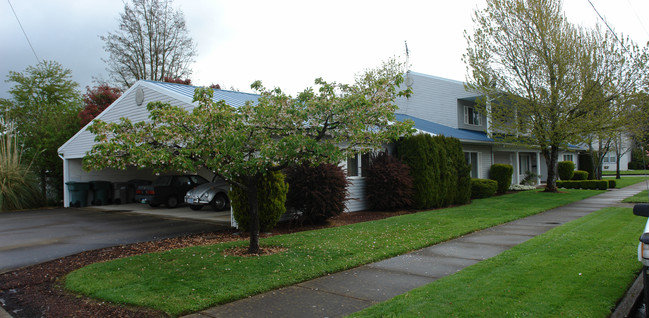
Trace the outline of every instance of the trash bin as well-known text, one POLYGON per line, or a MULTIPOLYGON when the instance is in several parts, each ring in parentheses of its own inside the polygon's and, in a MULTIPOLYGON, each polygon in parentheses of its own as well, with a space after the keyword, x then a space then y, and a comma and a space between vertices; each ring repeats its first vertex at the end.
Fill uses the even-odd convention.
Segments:
POLYGON ((129 202, 134 202, 135 194, 136 191, 139 185, 148 185, 152 184, 152 181, 139 179, 128 180, 129 187, 128 188, 128 194, 129 202))
POLYGON ((88 191, 91 185, 87 182, 79 182, 71 181, 65 183, 67 184, 70 197, 70 207, 83 207, 87 206, 88 191))
POLYGON ((132 195, 129 199, 129 194, 130 194, 128 190, 129 186, 129 182, 118 182, 114 183, 114 196, 113 203, 115 204, 130 203, 133 199, 132 195))
POLYGON ((91 181, 90 183, 93 194, 93 199, 90 204, 97 205, 103 205, 110 204, 113 196, 113 186, 111 182, 105 181, 91 181))

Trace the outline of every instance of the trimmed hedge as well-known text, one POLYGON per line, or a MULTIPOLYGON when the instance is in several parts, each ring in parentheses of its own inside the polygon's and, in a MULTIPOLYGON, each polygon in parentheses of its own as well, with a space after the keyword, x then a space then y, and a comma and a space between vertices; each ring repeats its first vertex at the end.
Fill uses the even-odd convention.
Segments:
POLYGON ((576 189, 594 189, 605 190, 609 188, 609 182, 606 180, 559 180, 561 181, 556 181, 557 187, 561 188, 576 189))
POLYGON ((616 188, 616 180, 610 179, 606 180, 608 181, 608 188, 616 188))
POLYGON ((498 187, 498 182, 494 180, 488 179, 483 179, 471 178, 471 198, 474 199, 487 198, 492 196, 495 194, 498 187))
POLYGON ((338 215, 343 212, 346 207, 345 202, 347 194, 347 186, 349 183, 342 168, 339 166, 331 164, 322 164, 318 166, 312 166, 307 164, 293 166, 285 169, 286 175, 286 180, 289 185, 289 190, 287 196, 286 205, 291 209, 302 212, 299 218, 300 223, 306 221, 315 224, 322 224, 329 218, 338 215))
MULTIPOLYGON (((285 181, 285 177, 283 173, 279 172, 269 172, 258 182, 258 210, 259 216, 260 232, 268 232, 272 230, 286 210, 285 202, 288 190, 288 185, 285 181)), ((248 203, 248 197, 245 191, 237 187, 233 187, 229 192, 234 217, 240 230, 245 231, 249 230, 250 221, 248 203)))
POLYGON ((498 183, 497 192, 501 194, 506 192, 509 188, 512 182, 513 169, 512 165, 506 164, 493 164, 490 168, 489 175, 489 179, 494 180, 498 183))
MULTIPOLYGON (((588 179, 589 173, 586 171, 581 170, 577 170, 575 171, 574 171, 572 179, 569 180, 590 180, 588 179)), ((564 181, 568 181, 568 180, 564 180, 564 181)))
POLYGON ((558 170, 559 178, 562 180, 571 180, 573 177, 575 169, 575 164, 571 161, 560 161, 562 162, 558 162, 558 170))
POLYGON ((441 136, 431 136, 427 134, 418 134, 399 140, 396 144, 396 152, 399 159, 410 167, 410 174, 413 179, 414 197, 414 207, 420 209, 445 207, 454 204, 463 204, 469 202, 471 190, 470 175, 470 168, 465 159, 459 139, 441 136))
POLYGON ((374 157, 366 172, 367 173, 365 181, 367 202, 372 210, 387 211, 394 211, 412 206, 413 202, 413 179, 410 174, 410 170, 408 166, 395 157, 390 155, 386 152, 381 152, 374 157))

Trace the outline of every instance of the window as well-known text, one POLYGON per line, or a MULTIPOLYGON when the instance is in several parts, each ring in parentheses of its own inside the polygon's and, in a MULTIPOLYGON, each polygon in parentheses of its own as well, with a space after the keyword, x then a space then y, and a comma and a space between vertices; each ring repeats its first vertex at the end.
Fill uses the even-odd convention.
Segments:
POLYGON ((563 157, 563 161, 571 161, 575 162, 573 160, 573 155, 571 154, 564 154, 563 157))
POLYGON ((370 156, 369 152, 361 155, 359 161, 359 156, 360 155, 356 154, 347 158, 347 176, 351 177, 355 177, 360 176, 365 177, 367 173, 367 169, 370 163, 370 156))
POLYGON ((464 123, 470 125, 475 125, 477 126, 481 125, 480 115, 478 112, 477 113, 473 107, 465 106, 464 109, 464 123))
POLYGON ((464 152, 466 162, 471 166, 471 170, 470 174, 472 178, 478 178, 478 165, 479 167, 478 158, 478 153, 476 152, 464 152))
POLYGON ((347 158, 347 175, 351 177, 352 176, 358 176, 358 155, 356 154, 347 158))

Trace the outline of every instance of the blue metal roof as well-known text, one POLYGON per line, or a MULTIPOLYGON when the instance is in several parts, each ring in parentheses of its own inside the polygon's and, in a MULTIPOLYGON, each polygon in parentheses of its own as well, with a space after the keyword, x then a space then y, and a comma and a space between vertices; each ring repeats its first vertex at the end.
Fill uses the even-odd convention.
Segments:
POLYGON ((465 140, 485 142, 493 142, 495 141, 487 136, 486 132, 473 131, 469 130, 452 128, 447 126, 425 120, 408 115, 402 114, 395 114, 398 121, 403 121, 410 118, 414 123, 414 128, 436 135, 444 135, 444 136, 457 138, 461 140, 465 140))
MULTIPOLYGON (((224 100, 229 106, 237 107, 245 105, 246 101, 251 101, 256 104, 260 95, 226 90, 214 89, 213 101, 217 101, 224 100)), ((145 80, 145 82, 155 85, 166 90, 172 91, 183 96, 188 98, 190 103, 193 100, 194 92, 197 87, 195 86, 180 84, 145 80)))

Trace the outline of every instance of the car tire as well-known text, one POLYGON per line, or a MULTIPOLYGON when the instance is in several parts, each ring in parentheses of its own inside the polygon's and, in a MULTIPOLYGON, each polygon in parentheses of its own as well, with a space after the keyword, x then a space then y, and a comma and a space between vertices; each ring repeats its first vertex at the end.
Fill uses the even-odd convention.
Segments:
POLYGON ((168 196, 167 202, 166 204, 167 208, 176 208, 178 205, 178 199, 174 196, 170 196, 169 198, 168 196))
POLYGON ((202 209, 203 207, 203 205, 189 205, 190 209, 196 211, 198 211, 202 209))
POLYGON ((159 207, 160 205, 161 204, 153 203, 149 203, 149 206, 155 208, 159 207))
POLYGON ((210 203, 210 204, 215 211, 221 211, 227 208, 229 204, 229 200, 227 196, 225 194, 221 193, 217 193, 213 199, 210 203))

